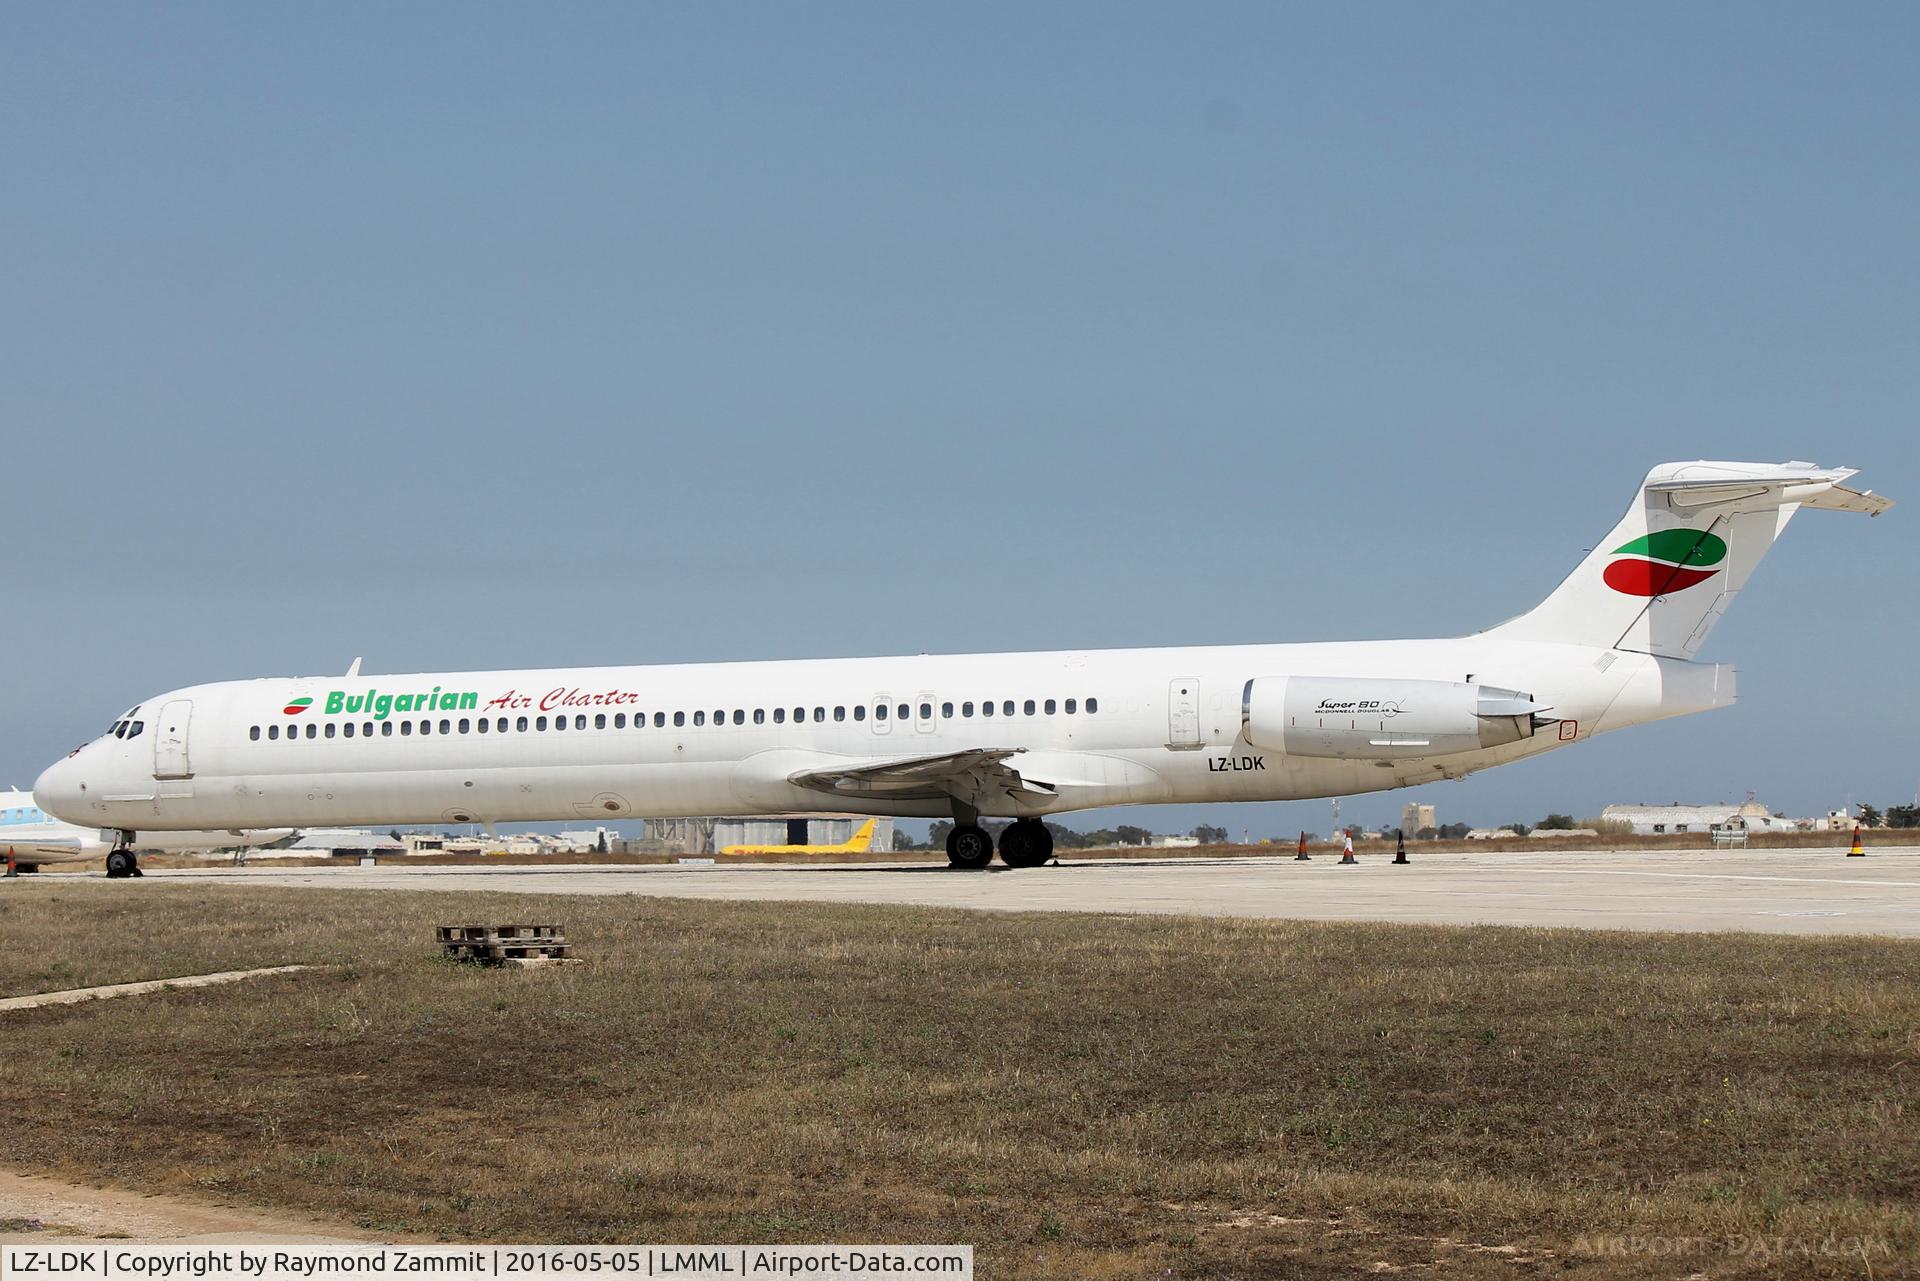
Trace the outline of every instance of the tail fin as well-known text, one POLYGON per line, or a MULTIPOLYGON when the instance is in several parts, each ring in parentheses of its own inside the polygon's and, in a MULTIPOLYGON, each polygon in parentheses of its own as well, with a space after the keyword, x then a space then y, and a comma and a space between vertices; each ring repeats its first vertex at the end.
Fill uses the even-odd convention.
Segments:
POLYGON ((1855 471, 1795 462, 1781 464, 1701 461, 1663 464, 1651 470, 1622 520, 1558 588, 1533 610, 1490 630, 1487 635, 1630 650, 1690 660, 1792 516, 1801 506, 1878 514, 1894 505, 1876 494, 1840 487, 1855 471))
POLYGON ((870 818, 851 836, 846 848, 851 851, 862 852, 870 850, 875 836, 876 820, 870 818))

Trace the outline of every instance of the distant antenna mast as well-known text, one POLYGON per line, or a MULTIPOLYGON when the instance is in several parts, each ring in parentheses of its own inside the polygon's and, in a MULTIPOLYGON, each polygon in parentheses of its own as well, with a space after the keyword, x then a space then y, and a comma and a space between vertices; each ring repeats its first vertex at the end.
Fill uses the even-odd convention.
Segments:
POLYGON ((1337 840, 1342 831, 1341 820, 1341 799, 1336 796, 1331 799, 1333 826, 1333 834, 1337 840))

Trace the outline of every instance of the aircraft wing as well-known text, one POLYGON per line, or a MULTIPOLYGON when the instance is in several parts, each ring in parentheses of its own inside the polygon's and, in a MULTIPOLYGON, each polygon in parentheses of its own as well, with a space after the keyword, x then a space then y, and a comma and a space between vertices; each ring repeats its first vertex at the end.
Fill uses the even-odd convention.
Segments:
POLYGON ((1011 796, 1047 797, 1057 794, 1051 785, 1024 778, 1013 762, 1025 749, 977 748, 953 752, 857 762, 799 771, 787 777, 794 785, 834 795, 871 800, 935 800, 954 795, 973 796, 999 791, 1011 796))
POLYGON ((0 862, 10 853, 17 863, 30 863, 42 861, 72 861, 89 857, 89 852, 81 840, 76 838, 54 837, 31 837, 24 839, 0 839, 0 862))

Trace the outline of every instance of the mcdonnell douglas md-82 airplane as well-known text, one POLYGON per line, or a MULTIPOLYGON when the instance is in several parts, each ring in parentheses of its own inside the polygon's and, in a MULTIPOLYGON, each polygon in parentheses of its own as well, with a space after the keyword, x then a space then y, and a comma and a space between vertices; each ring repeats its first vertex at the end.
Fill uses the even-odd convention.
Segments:
POLYGON ((1800 463, 1680 462, 1654 468, 1624 517, 1553 593, 1529 612, 1476 635, 1446 639, 904 657, 378 676, 279 678, 197 685, 150 698, 38 778, 34 795, 60 818, 118 832, 120 848, 153 830, 831 812, 955 819, 947 854, 956 867, 985 867, 994 851, 980 816, 1013 817, 998 845, 1007 865, 1036 866, 1052 854, 1042 815, 1135 803, 1282 800, 1362 793, 1456 778, 1635 724, 1726 706, 1734 700, 1734 668, 1693 661, 1698 648, 1795 512, 1802 507, 1880 514, 1890 501, 1842 486, 1855 472, 1800 463))

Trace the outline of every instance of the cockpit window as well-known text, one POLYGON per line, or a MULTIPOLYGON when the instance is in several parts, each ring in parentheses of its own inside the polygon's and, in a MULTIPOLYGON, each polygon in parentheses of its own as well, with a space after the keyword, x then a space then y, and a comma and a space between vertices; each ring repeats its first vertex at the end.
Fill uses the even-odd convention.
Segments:
POLYGON ((130 740, 139 736, 142 732, 144 728, 144 721, 132 721, 128 728, 125 738, 130 740))

